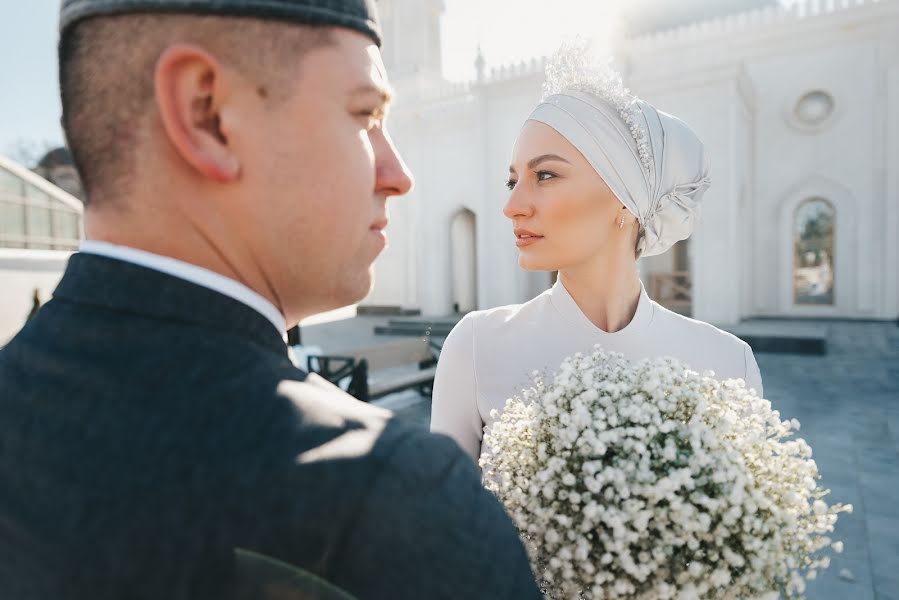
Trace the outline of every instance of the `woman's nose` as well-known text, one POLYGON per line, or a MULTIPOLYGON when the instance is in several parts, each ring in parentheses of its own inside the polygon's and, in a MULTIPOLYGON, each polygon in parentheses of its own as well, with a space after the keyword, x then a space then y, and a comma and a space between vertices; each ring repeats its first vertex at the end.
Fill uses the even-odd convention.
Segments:
POLYGON ((516 186, 511 192, 503 211, 504 215, 511 220, 524 217, 530 217, 533 213, 533 205, 522 191, 516 186))

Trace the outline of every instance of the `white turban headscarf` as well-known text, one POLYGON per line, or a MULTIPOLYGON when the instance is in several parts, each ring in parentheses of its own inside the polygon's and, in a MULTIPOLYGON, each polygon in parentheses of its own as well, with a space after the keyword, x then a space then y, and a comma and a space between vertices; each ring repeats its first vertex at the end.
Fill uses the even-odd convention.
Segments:
POLYGON ((566 138, 589 162, 625 207, 637 218, 644 233, 637 248, 638 256, 658 255, 691 235, 700 217, 701 197, 710 184, 708 160, 702 143, 686 123, 636 98, 622 85, 620 77, 608 67, 600 67, 591 59, 587 47, 583 43, 563 47, 548 64, 543 101, 536 107, 528 119, 546 124, 566 138))

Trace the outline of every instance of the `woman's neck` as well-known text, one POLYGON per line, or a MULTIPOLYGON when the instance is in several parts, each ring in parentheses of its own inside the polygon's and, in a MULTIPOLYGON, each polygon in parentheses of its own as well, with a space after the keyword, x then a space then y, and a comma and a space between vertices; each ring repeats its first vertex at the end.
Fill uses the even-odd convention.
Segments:
POLYGON ((637 309, 641 293, 641 284, 632 255, 608 260, 597 259, 583 265, 564 269, 558 274, 561 282, 585 316, 602 331, 613 333, 622 330, 632 321, 637 309))

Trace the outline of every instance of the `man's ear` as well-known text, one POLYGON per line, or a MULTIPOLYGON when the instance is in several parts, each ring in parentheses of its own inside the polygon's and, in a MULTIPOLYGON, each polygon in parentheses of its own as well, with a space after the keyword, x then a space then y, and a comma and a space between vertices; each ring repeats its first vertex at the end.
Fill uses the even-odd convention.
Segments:
POLYGON ((224 67, 210 54, 198 47, 187 44, 177 44, 166 48, 157 62, 155 72, 155 98, 161 121, 170 142, 184 161, 198 173, 216 181, 227 182, 236 181, 240 172, 240 163, 221 128, 220 113, 226 90, 224 67))

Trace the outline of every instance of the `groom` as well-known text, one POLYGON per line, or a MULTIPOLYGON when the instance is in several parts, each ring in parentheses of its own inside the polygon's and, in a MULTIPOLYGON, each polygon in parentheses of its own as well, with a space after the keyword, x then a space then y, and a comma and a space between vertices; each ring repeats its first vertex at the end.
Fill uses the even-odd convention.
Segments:
POLYGON ((233 587, 234 549, 257 552, 315 573, 360 598, 538 598, 538 593, 516 531, 498 503, 480 485, 477 469, 452 441, 401 424, 291 365, 282 333, 307 315, 359 301, 371 288, 371 264, 386 245, 387 197, 404 195, 413 184, 384 127, 391 94, 378 48, 381 38, 372 0, 63 0, 61 13, 60 68, 64 128, 87 192, 84 247, 72 257, 54 297, 0 354, 0 599, 227 599, 233 587))

